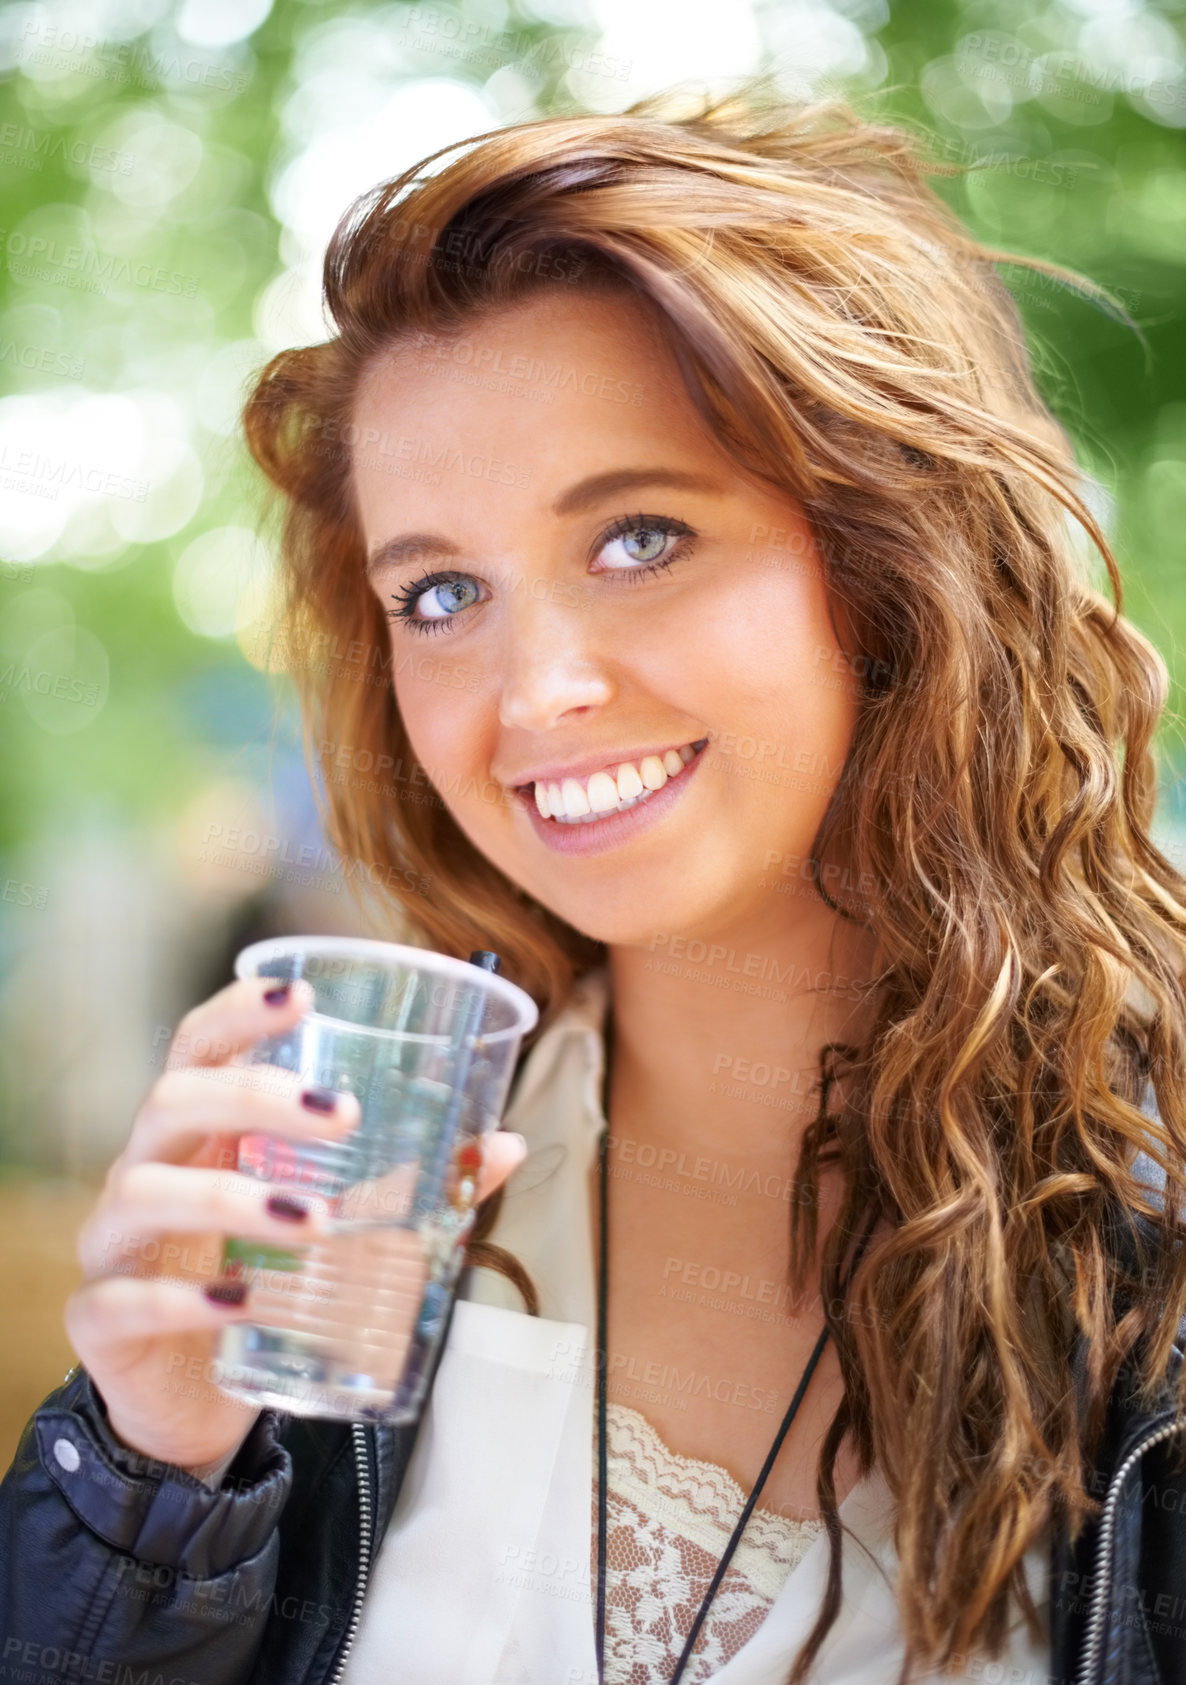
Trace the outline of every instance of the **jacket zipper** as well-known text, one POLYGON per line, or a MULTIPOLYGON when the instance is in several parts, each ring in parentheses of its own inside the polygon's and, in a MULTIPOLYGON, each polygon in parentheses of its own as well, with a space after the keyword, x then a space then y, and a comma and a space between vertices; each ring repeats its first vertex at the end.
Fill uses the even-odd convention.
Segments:
POLYGON ((360 1534, 359 1567, 350 1619, 343 1643, 327 1685, 338 1685, 359 1624, 363 1599, 369 1574, 372 1532, 372 1512, 371 1489, 365 1427, 359 1423, 352 1423, 352 1433, 359 1492, 360 1534))
POLYGON ((1101 1521, 1097 1558, 1096 1585, 1087 1627, 1085 1650, 1076 1685, 1091 1685, 1102 1645, 1106 1606, 1105 1592, 1110 1590, 1111 1558, 1117 1508, 1121 1487, 1131 1467, 1147 1450, 1186 1427, 1186 1419, 1178 1418, 1154 1430, 1131 1450, 1114 1474, 1107 1493, 1101 1521))

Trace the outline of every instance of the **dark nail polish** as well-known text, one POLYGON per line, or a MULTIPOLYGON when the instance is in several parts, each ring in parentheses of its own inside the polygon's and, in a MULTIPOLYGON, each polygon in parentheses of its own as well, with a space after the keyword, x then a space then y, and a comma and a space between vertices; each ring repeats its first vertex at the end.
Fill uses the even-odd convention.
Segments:
POLYGON ((248 1289, 246 1281, 217 1281, 206 1284, 203 1289, 205 1296, 214 1303, 229 1306, 237 1306, 242 1304, 247 1296, 248 1289))
POLYGON ((274 1217, 290 1221, 303 1221, 309 1216, 309 1208, 300 1201, 284 1194, 276 1194, 269 1197, 266 1202, 266 1211, 274 1217))
POLYGON ((266 991, 263 996, 264 1003, 275 1006, 281 1006, 287 1003, 290 997, 292 988, 291 982, 284 982, 266 991))
POLYGON ((331 1090, 317 1086, 313 1086, 304 1090, 300 1095, 301 1104, 308 1109, 320 1113, 330 1113, 337 1109, 337 1095, 331 1090))

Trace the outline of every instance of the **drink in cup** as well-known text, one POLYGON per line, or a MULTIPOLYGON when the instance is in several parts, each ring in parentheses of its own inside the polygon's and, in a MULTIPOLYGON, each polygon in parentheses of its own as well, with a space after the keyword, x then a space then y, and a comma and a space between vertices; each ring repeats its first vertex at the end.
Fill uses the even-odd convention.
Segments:
POLYGON ((355 1094, 361 1107, 361 1124, 342 1139, 315 1141, 244 1135, 239 1142, 239 1170, 276 1184, 278 1191, 318 1195, 330 1203, 331 1233, 314 1244, 282 1247, 232 1239, 226 1242, 224 1272, 247 1280, 252 1319, 224 1329, 216 1369, 218 1385, 238 1398, 298 1415, 406 1422, 418 1415, 473 1223, 482 1138, 501 1119, 522 1038, 539 1021, 536 1005, 524 991, 496 975, 497 956, 479 952, 470 963, 423 949, 363 939, 293 936, 250 945, 235 960, 236 975, 308 981, 315 1003, 292 1030, 257 1042, 232 1064, 273 1065, 298 1073, 305 1084, 355 1094))

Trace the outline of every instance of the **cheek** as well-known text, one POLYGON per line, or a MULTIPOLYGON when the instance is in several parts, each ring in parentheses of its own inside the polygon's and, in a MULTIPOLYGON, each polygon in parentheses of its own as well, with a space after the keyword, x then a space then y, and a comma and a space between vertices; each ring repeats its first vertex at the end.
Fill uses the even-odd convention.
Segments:
MULTIPOLYGON (((474 692, 465 666, 437 651, 404 651, 394 662, 394 696, 412 755, 424 770, 429 782, 456 820, 472 806, 472 792, 486 789, 491 748, 490 738, 491 715, 487 701, 474 692)), ((488 790, 481 806, 490 806, 488 790)))
POLYGON ((829 615, 829 601, 820 581, 771 568, 751 570, 739 567, 728 584, 688 598, 654 652, 657 663, 673 673, 694 674, 704 709, 741 710, 748 717, 765 716, 782 737, 792 737, 813 722, 836 717, 851 719, 855 695, 853 671, 840 646, 829 615))
POLYGON ((686 682, 679 694, 693 702, 690 711, 715 727, 720 736, 720 764, 738 803, 757 824, 785 827, 790 812, 812 829, 839 780, 858 717, 860 685, 831 625, 828 598, 820 583, 771 570, 741 577, 733 591, 717 594, 714 613, 700 606, 671 642, 680 651, 679 668, 695 674, 690 697, 686 682))
MULTIPOLYGON (((397 681, 395 687, 396 702, 412 751, 434 782, 447 777, 463 754, 469 738, 465 720, 459 716, 460 700, 456 695, 450 699, 442 685, 429 678, 416 677, 406 671, 397 681)), ((424 672, 431 671, 430 663, 424 659, 424 672)))

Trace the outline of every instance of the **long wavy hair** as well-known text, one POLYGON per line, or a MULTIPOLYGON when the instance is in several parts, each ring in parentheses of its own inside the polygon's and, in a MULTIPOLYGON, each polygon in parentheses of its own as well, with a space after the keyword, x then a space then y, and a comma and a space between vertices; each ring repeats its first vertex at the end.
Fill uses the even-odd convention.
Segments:
MULTIPOLYGON (((299 685, 311 771, 323 777, 327 834, 402 913, 408 938, 460 955, 491 946, 542 1007, 538 1035, 606 949, 541 906, 475 850, 413 754, 394 699, 388 624, 364 577, 365 549, 350 486, 351 451, 384 446, 358 437, 351 417, 361 377, 383 349, 423 333, 457 342, 479 314, 549 286, 619 287, 652 303, 697 407, 733 458, 799 501, 813 529, 829 590, 845 603, 863 690, 850 750, 812 852, 819 894, 878 935, 877 1009, 865 1043, 823 1050, 818 1113, 807 1130, 791 1204, 791 1285, 802 1291, 815 1250, 820 1166, 843 1166, 845 1203, 820 1252, 820 1288, 846 1389, 820 1454, 816 1489, 831 1541, 831 1571, 819 1618, 788 1679, 802 1681, 840 1607, 840 1534, 833 1465, 844 1435, 894 1493, 906 1671, 1003 1644, 1013 1594, 1039 1636, 1021 1559, 1057 1514, 1077 1532, 1101 1507, 1082 1482, 1119 1366, 1130 1363, 1148 1402, 1159 1392, 1186 1303, 1186 1250, 1180 1245, 1186 1174, 1186 880, 1149 839, 1157 782, 1151 743, 1169 694, 1158 650, 1121 613, 1121 579, 1067 439, 1038 396, 1018 307, 995 266, 1009 263, 1110 301, 1076 272, 978 243, 927 182, 938 165, 917 136, 833 100, 784 105, 749 88, 716 102, 671 91, 615 115, 560 116, 495 131, 439 153, 360 198, 341 219, 324 260, 324 295, 336 336, 274 356, 255 380, 243 413, 249 451, 274 487, 284 588, 278 658, 299 685), (853 1235, 876 1216, 891 1226, 865 1253, 836 1312, 853 1235), (1069 1357, 1077 1333, 1088 1340, 1086 1408, 1077 1400, 1069 1357), (1141 1148, 1165 1175, 1164 1196, 1150 1196, 1133 1167, 1141 1148), (828 881, 869 886, 859 907, 829 895, 828 881), (827 1099, 841 1063, 851 1077, 839 1111, 827 1099), (1090 546, 1103 561, 1116 606, 1096 587, 1090 546)), ((510 1273, 538 1312, 526 1272, 486 1239, 500 1202, 486 1201, 468 1255, 510 1273)))

